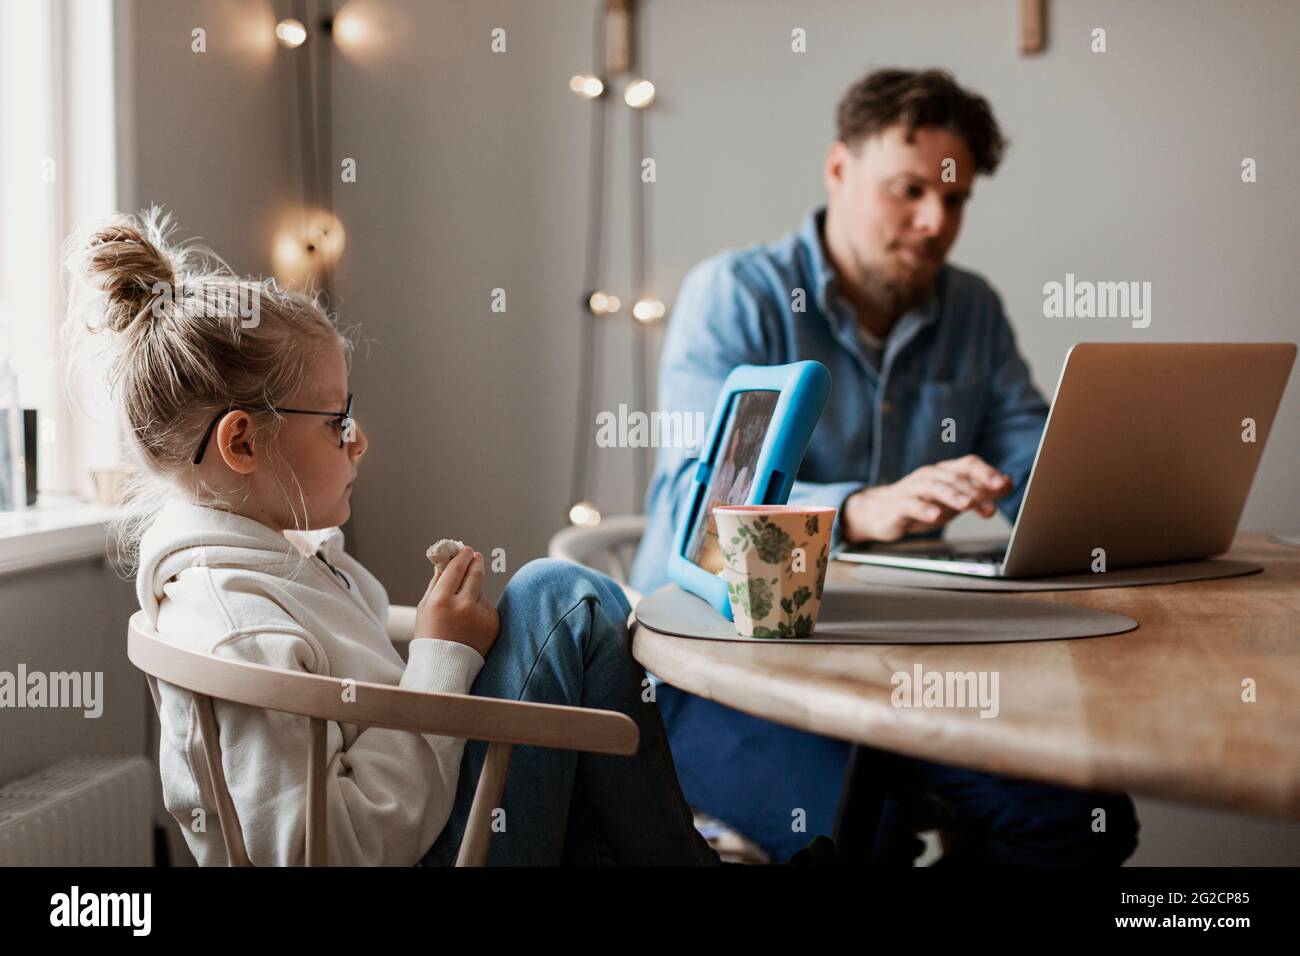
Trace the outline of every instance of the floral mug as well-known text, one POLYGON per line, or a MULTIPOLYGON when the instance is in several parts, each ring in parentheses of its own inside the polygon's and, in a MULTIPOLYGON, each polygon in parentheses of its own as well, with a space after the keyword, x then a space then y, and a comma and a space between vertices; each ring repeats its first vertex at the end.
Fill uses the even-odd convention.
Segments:
POLYGON ((790 505, 726 505, 713 508, 724 564, 722 574, 726 582, 735 625, 740 636, 763 638, 803 638, 812 635, 820 609, 828 563, 831 531, 837 508, 790 505))

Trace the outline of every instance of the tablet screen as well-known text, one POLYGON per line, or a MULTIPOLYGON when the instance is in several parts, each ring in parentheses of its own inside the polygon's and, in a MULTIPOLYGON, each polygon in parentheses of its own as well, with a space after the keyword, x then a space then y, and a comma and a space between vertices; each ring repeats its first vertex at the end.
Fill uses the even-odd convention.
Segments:
POLYGON ((760 389, 737 392, 732 399, 706 495, 705 505, 697 514, 686 544, 685 556, 708 573, 717 574, 724 568, 712 509, 717 505, 746 504, 754 479, 756 466, 780 395, 780 391, 760 389))

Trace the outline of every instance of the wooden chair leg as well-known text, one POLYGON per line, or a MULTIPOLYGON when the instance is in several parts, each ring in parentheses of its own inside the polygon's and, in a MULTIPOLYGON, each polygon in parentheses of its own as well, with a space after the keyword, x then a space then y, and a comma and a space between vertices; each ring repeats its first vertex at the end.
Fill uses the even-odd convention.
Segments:
POLYGON ((487 751, 455 866, 478 867, 485 865, 492 833, 492 812, 499 806, 507 775, 512 752, 512 745, 500 742, 490 742, 487 751))
POLYGON ((327 809, 325 780, 327 765, 326 748, 328 724, 326 720, 318 718, 310 718, 310 734, 308 756, 308 783, 305 808, 306 832, 306 866, 328 866, 326 815, 327 809))
POLYGON ((229 866, 252 866, 247 853, 237 812, 227 786, 222 765, 219 735, 212 698, 195 692, 193 696, 203 744, 205 760, 210 780, 213 786, 218 818, 229 866))

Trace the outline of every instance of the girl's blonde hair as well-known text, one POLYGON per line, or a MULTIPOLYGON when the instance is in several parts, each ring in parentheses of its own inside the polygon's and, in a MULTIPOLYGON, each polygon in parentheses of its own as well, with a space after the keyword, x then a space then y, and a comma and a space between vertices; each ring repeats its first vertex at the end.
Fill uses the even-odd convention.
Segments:
MULTIPOLYGON (((229 510, 236 504, 201 480, 192 459, 205 430, 215 415, 235 407, 246 408, 271 448, 284 418, 270 408, 285 404, 304 386, 322 352, 337 343, 348 360, 353 343, 314 296, 282 288, 272 279, 255 280, 238 277, 214 252, 198 245, 169 243, 172 219, 155 205, 137 216, 121 215, 70 238, 64 260, 70 278, 68 319, 63 328, 70 380, 89 362, 104 369, 121 424, 125 474, 123 510, 109 528, 128 572, 137 567, 139 539, 166 500, 180 496, 197 503, 229 510)), ((291 513, 306 528, 305 504, 301 518, 296 507, 291 513)))

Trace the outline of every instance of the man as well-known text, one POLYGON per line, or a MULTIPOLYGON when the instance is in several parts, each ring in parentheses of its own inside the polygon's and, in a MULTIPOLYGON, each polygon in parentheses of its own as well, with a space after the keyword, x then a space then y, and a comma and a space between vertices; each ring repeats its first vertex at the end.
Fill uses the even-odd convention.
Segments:
MULTIPOLYGON (((997 294, 982 278, 944 262, 960 227, 975 175, 994 173, 1006 145, 989 105, 941 71, 882 70, 868 75, 849 90, 837 109, 838 134, 825 159, 826 207, 809 214, 799 231, 769 245, 720 254, 694 267, 683 283, 665 341, 658 390, 663 411, 710 412, 728 373, 740 364, 776 365, 813 358, 831 370, 831 393, 791 492, 790 502, 838 507, 833 542, 893 541, 911 535, 936 535, 958 513, 1016 515, 1048 409, 1032 382, 997 294)), ((850 745, 759 719, 660 683, 657 693, 684 790, 692 805, 740 829, 776 858, 786 858, 816 833, 831 833, 850 745)), ((921 846, 907 832, 917 807, 966 837, 946 862, 1119 864, 1135 847, 1137 822, 1127 796, 1081 792, 900 757, 888 757, 891 794, 876 849, 877 862, 906 862, 921 846), (1105 810, 1105 832, 1094 827, 1097 808, 1105 810)), ((630 581, 646 594, 665 583, 667 556, 693 470, 685 449, 661 448, 647 501, 648 525, 630 581)))

